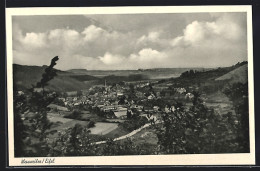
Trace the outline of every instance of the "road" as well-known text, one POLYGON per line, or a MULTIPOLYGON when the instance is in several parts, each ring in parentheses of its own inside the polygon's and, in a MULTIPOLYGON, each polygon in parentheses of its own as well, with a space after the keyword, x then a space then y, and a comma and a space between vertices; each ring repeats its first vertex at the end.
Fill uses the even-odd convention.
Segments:
MULTIPOLYGON (((139 132, 143 129, 148 127, 151 126, 151 123, 148 123, 144 125, 138 129, 137 129, 133 131, 128 134, 122 136, 114 139, 114 141, 116 141, 128 138, 134 135, 139 132)), ((93 143, 95 144, 103 144, 107 142, 105 141, 100 141, 98 142, 93 143)), ((154 123, 157 124, 161 122, 159 122, 154 123)))

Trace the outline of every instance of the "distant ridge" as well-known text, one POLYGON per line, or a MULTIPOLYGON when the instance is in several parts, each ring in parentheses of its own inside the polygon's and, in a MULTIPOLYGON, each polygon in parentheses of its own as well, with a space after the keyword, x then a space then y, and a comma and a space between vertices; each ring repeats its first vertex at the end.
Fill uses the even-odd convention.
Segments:
POLYGON ((85 69, 72 69, 65 71, 68 72, 79 74, 84 74, 89 70, 85 69))
MULTIPOLYGON (((32 87, 32 85, 35 85, 41 78, 43 73, 46 66, 29 66, 23 65, 13 64, 13 70, 14 76, 13 74, 14 85, 17 89, 18 90, 25 90, 32 87)), ((86 84, 82 81, 81 81, 69 72, 57 70, 57 75, 54 79, 50 81, 48 86, 47 87, 49 90, 54 91, 71 91, 82 90, 87 88, 87 84, 86 84)), ((91 76, 88 77, 93 79, 95 79, 91 76)))

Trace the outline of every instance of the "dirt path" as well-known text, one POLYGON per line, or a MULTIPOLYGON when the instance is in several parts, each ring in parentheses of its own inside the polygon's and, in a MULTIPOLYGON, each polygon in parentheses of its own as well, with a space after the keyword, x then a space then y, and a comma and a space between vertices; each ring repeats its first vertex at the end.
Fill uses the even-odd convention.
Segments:
MULTIPOLYGON (((151 123, 148 123, 144 125, 138 129, 135 130, 127 134, 120 137, 114 139, 114 141, 116 141, 128 138, 134 135, 139 132, 143 129, 148 127, 151 126, 151 123)), ((95 144, 103 144, 107 142, 105 141, 100 141, 98 142, 93 143, 95 144)), ((157 124, 161 122, 159 122, 154 123, 157 124)))

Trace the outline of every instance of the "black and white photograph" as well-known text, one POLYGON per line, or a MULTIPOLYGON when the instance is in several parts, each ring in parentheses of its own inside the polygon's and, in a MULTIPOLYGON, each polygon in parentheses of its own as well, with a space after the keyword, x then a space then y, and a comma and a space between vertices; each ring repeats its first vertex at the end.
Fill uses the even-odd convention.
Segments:
POLYGON ((194 164, 198 165, 239 164, 254 164, 254 110, 252 32, 252 14, 250 6, 199 6, 197 7, 103 7, 71 8, 7 9, 7 45, 8 87, 8 120, 9 164, 14 166, 49 165, 178 165, 194 164))

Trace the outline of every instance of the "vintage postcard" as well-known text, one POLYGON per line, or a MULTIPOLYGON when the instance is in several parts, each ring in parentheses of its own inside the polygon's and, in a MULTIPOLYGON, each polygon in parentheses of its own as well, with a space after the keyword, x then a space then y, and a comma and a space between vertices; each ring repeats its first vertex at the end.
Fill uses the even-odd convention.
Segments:
POLYGON ((255 165, 254 93, 253 80, 252 19, 251 6, 184 6, 150 7, 101 7, 55 8, 6 8, 8 103, 8 152, 9 166, 58 166, 137 165, 255 165))

